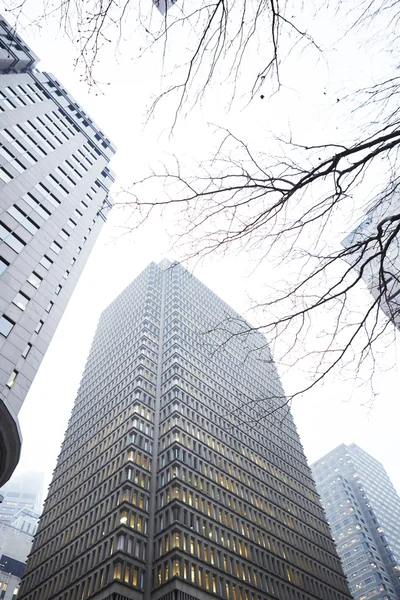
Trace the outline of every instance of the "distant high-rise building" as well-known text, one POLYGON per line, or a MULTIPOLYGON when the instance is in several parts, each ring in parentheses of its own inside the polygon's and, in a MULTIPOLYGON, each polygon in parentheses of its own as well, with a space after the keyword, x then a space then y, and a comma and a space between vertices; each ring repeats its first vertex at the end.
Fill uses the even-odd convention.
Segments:
MULTIPOLYGON (((40 472, 28 472, 22 474, 13 476, 4 487, 0 489, 0 493, 4 496, 3 502, 0 506, 0 521, 13 523, 16 516, 22 509, 28 509, 36 513, 40 513, 42 508, 43 496, 44 474, 40 472)), ((21 528, 17 523, 17 527, 21 528)))
POLYGON ((32 536, 36 533, 40 516, 41 515, 37 512, 26 507, 19 510, 14 516, 10 524, 14 527, 32 536))
POLYGON ((355 600, 400 600, 400 499, 382 465, 370 455, 354 444, 346 445, 342 444, 312 465, 312 470, 322 502, 351 591, 355 600))
POLYGON ((32 382, 91 251, 111 205, 108 194, 113 177, 107 166, 115 151, 111 143, 53 75, 36 70, 37 57, 4 19, 0 16, 0 487, 8 480, 15 468, 19 458, 21 439, 17 416, 32 382))
POLYGON ((153 3, 158 9, 162 15, 166 15, 167 11, 178 1, 176 0, 153 0, 153 3))
POLYGON ((21 578, 25 570, 27 557, 31 549, 34 531, 36 531, 38 515, 24 508, 20 513, 25 513, 25 517, 22 520, 17 518, 11 523, 0 522, 0 596, 1 600, 16 600, 18 594, 21 578))
POLYGON ((160 265, 150 264, 102 314, 73 410, 20 591, 19 600, 70 600, 80 598, 131 600, 203 600, 215 598, 234 600, 348 600, 350 596, 292 417, 282 404, 285 395, 263 335, 228 337, 217 324, 232 320, 232 327, 242 322, 238 314, 183 268, 164 261, 160 265))
POLYGON ((383 199, 369 210, 364 220, 343 240, 342 245, 347 248, 354 246, 354 253, 346 257, 347 261, 355 267, 358 271, 362 271, 362 277, 373 297, 379 302, 379 306, 393 323, 400 329, 400 234, 395 232, 399 221, 391 221, 390 216, 398 214, 400 203, 398 194, 394 193, 387 199, 383 199))

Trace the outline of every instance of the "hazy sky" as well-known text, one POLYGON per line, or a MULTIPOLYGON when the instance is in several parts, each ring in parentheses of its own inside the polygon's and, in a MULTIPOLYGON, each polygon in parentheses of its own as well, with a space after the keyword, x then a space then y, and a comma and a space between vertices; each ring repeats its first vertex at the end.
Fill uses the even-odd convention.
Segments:
MULTIPOLYGON (((41 58, 40 68, 54 73, 118 147, 118 152, 112 165, 121 184, 146 176, 150 165, 165 152, 173 152, 182 157, 190 154, 196 158, 205 156, 213 142, 214 131, 203 124, 207 120, 234 127, 237 134, 244 134, 260 144, 268 144, 268 133, 275 128, 291 130, 316 138, 324 132, 334 136, 342 134, 342 129, 352 125, 340 121, 340 109, 335 105, 338 74, 340 70, 340 85, 345 92, 356 76, 362 85, 380 68, 379 59, 368 48, 346 41, 340 51, 331 52, 329 67, 312 53, 308 70, 292 69, 291 87, 284 88, 280 94, 262 100, 258 97, 248 105, 244 102, 227 114, 224 92, 214 94, 211 103, 204 102, 181 123, 172 139, 166 134, 170 104, 163 104, 145 129, 143 123, 153 95, 160 91, 162 70, 160 49, 155 48, 140 61, 134 60, 135 49, 140 46, 140 34, 126 41, 121 56, 105 55, 99 67, 99 79, 110 83, 97 95, 89 90, 73 69, 73 48, 51 22, 40 31, 28 28, 21 34, 41 58)), ((128 212, 114 208, 102 232, 26 400, 20 415, 23 443, 22 457, 18 470, 44 470, 48 482, 51 476, 100 313, 117 294, 153 260, 158 261, 165 257, 180 258, 180 248, 171 250, 171 240, 167 232, 175 228, 171 218, 152 217, 144 226, 130 233, 125 229, 128 212)), ((341 443, 357 443, 383 463, 396 487, 400 491, 400 474, 398 470, 400 408, 398 387, 399 373, 396 368, 381 374, 378 383, 379 392, 372 406, 364 391, 352 391, 351 381, 340 378, 330 379, 323 388, 295 400, 292 409, 306 453, 311 462, 341 443)), ((210 257, 195 266, 195 275, 239 312, 247 311, 251 297, 262 289, 272 272, 267 262, 250 277, 254 265, 249 257, 242 254, 210 257)), ((26 0, 26 10, 33 6, 35 0, 26 0)), ((394 357, 388 350, 388 368, 394 357)), ((285 375, 284 385, 288 385, 291 373, 285 375)), ((346 231, 338 232, 338 245, 346 231)), ((360 299, 367 293, 360 287, 360 299)), ((3 10, 9 3, 0 1, 3 10)), ((170 41, 169 52, 175 51, 170 41)), ((21 24, 28 24, 22 15, 21 24)))

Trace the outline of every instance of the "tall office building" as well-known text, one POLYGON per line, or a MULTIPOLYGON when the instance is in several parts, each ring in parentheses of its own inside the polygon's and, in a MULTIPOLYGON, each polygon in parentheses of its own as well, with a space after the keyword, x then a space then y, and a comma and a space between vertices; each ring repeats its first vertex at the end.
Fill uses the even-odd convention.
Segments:
POLYGON ((10 523, 14 521, 15 516, 23 509, 31 510, 37 513, 41 511, 43 502, 44 482, 44 473, 38 472, 28 472, 13 476, 4 487, 0 489, 0 494, 4 497, 3 501, 0 505, 0 521, 6 522, 10 523))
POLYGON ((21 578, 25 570, 27 558, 32 546, 33 536, 37 527, 37 522, 39 515, 28 509, 22 509, 10 523, 0 522, 0 596, 1 600, 16 600, 18 594, 21 578))
POLYGON ((21 578, 25 570, 27 557, 31 549, 32 545, 33 536, 21 530, 10 524, 0 523, 0 596, 1 600, 16 600, 18 594, 21 578))
POLYGON ((89 356, 22 583, 20 600, 70 600, 80 598, 131 600, 204 600, 218 597, 233 600, 349 600, 350 596, 293 420, 286 407, 278 409, 285 396, 263 335, 228 338, 223 321, 240 328, 241 318, 204 285, 180 266, 164 261, 159 265, 151 263, 115 301, 103 312, 89 356))
POLYGON ((398 220, 391 221, 390 216, 398 214, 400 206, 400 199, 396 189, 391 195, 377 203, 369 209, 365 218, 343 241, 342 245, 347 248, 354 246, 354 253, 346 257, 346 260, 360 272, 362 267, 362 277, 374 299, 379 301, 379 306, 396 327, 400 329, 400 236, 397 231, 398 220), (378 239, 380 230, 382 238, 378 239))
POLYGON ((0 487, 9 479, 19 459, 21 439, 17 415, 104 222, 110 203, 108 192, 113 177, 107 166, 115 150, 110 142, 53 75, 37 70, 37 57, 1 16, 0 19, 0 487))
POLYGON ((389 600, 400 599, 400 499, 382 465, 370 455, 354 444, 346 445, 342 444, 312 465, 312 470, 325 512, 327 516, 342 564, 355 600, 389 600))

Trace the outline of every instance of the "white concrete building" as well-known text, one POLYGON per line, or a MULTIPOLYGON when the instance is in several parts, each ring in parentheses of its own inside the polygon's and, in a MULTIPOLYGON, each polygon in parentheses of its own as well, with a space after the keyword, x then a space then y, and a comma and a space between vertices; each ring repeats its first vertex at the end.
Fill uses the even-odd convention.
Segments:
POLYGON ((9 479, 19 459, 21 439, 17 416, 32 382, 91 251, 111 205, 108 193, 114 177, 107 166, 115 151, 112 143, 53 75, 37 70, 37 57, 0 16, 0 487, 9 479))

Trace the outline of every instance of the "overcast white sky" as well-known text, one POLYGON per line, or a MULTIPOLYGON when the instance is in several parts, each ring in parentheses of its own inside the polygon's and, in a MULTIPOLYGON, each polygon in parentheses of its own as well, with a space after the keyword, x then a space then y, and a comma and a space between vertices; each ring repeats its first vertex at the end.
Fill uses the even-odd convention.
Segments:
MULTIPOLYGON (((148 167, 166 150, 182 156, 205 157, 213 142, 213 133, 205 127, 203 119, 235 127, 235 133, 249 135, 260 144, 267 143, 269 130, 286 128, 317 139, 322 131, 339 136, 352 124, 341 122, 339 109, 332 100, 339 88, 345 93, 356 77, 361 85, 370 80, 376 71, 384 68, 375 53, 347 40, 339 52, 336 48, 329 54, 330 66, 311 53, 308 69, 291 69, 291 86, 272 98, 257 99, 244 109, 245 102, 227 115, 223 90, 214 93, 211 103, 202 103, 178 128, 172 141, 164 132, 168 125, 169 104, 162 105, 148 126, 142 127, 151 97, 161 89, 161 72, 160 49, 149 52, 140 62, 133 59, 141 40, 136 31, 123 47, 123 56, 105 55, 99 67, 99 79, 112 83, 103 88, 103 94, 90 93, 73 68, 73 50, 69 42, 50 24, 40 31, 28 28, 21 34, 41 58, 40 68, 54 73, 116 144, 119 151, 112 165, 121 184, 146 176, 148 167)), ((170 220, 154 218, 129 235, 125 233, 126 212, 114 209, 102 232, 21 411, 20 420, 23 437, 23 451, 18 471, 31 470, 45 471, 47 483, 51 476, 101 310, 152 260, 159 261, 165 256, 179 259, 179 251, 172 251, 168 233, 174 226, 170 220)), ((380 375, 379 394, 371 408, 364 391, 352 393, 351 382, 339 379, 331 380, 322 388, 294 401, 293 412, 306 453, 311 462, 341 443, 357 443, 383 463, 396 487, 400 490, 398 422, 400 416, 397 368, 380 375)), ((268 263, 253 276, 249 276, 252 265, 246 255, 209 257, 196 267, 194 274, 240 313, 249 308, 249 297, 260 291, 270 275, 268 263)), ((27 11, 35 0, 27 0, 27 11)), ((10 3, 0 0, 2 9, 10 3)), ((170 41, 169 52, 176 51, 170 41)), ((367 292, 360 288, 360 297, 367 292)), ((390 353, 388 366, 394 358, 390 353)))

